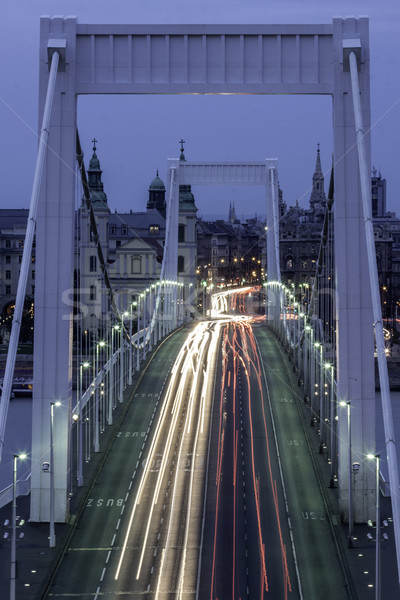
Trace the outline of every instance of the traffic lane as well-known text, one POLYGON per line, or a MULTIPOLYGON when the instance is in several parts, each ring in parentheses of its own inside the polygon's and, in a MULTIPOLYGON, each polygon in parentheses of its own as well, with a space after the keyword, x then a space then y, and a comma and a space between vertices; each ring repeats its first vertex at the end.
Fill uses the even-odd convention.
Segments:
POLYGON ((323 597, 327 600, 343 600, 348 599, 347 587, 332 532, 323 496, 316 475, 296 403, 303 403, 290 365, 287 361, 272 333, 265 328, 256 328, 256 334, 263 356, 265 371, 270 390, 270 396, 275 422, 282 467, 293 533, 300 579, 304 597, 311 600, 318 600, 323 597))
POLYGON ((89 593, 94 593, 99 585, 111 549, 111 554, 116 552, 115 537, 120 526, 121 512, 126 503, 126 498, 131 480, 135 481, 141 467, 143 444, 147 442, 148 431, 158 398, 157 388, 161 391, 175 354, 186 334, 185 332, 178 332, 161 347, 156 355, 157 361, 150 363, 146 376, 138 387, 132 404, 126 415, 121 427, 114 440, 109 454, 97 479, 73 536, 70 547, 57 573, 52 588, 55 592, 62 589, 64 594, 89 593))
MULTIPOLYGON (((187 407, 182 413, 181 431, 179 435, 179 450, 175 462, 181 467, 176 469, 171 486, 171 505, 169 515, 167 536, 162 545, 162 559, 157 577, 156 598, 174 589, 177 593, 194 594, 196 588, 198 565, 204 489, 205 471, 204 454, 207 448, 208 440, 211 395, 208 390, 213 387, 215 352, 219 335, 219 324, 205 323, 195 328, 200 332, 191 345, 192 353, 188 358, 189 362, 188 369, 191 381, 187 394, 187 407)), ((182 375, 176 373, 180 380, 182 375)))
MULTIPOLYGON (((152 478, 149 474, 145 474, 138 501, 130 520, 133 530, 127 530, 122 554, 123 560, 117 570, 115 591, 120 592, 129 588, 133 592, 158 591, 160 578, 164 581, 167 589, 176 589, 178 585, 177 577, 180 571, 182 532, 184 528, 187 505, 187 483, 189 469, 181 467, 189 454, 194 454, 192 443, 196 420, 199 424, 199 403, 195 400, 200 396, 201 380, 195 374, 196 368, 202 372, 203 364, 198 344, 209 343, 209 338, 194 333, 185 342, 183 350, 173 368, 173 372, 159 418, 160 428, 153 438, 151 462, 155 453, 161 457, 160 468, 156 478, 152 478), (159 576, 161 555, 164 572, 159 576), (165 528, 168 522, 168 536, 165 540, 165 528), (133 575, 131 565, 135 565, 133 575), (189 429, 193 432, 190 436, 189 429)), ((109 581, 106 577, 102 589, 102 594, 109 590, 109 581)))
MULTIPOLYGON (((253 329, 248 331, 248 341, 247 346, 253 348, 251 357, 253 368, 250 373, 249 396, 247 400, 248 410, 244 413, 245 435, 249 444, 247 476, 254 490, 250 507, 254 514, 250 522, 252 528, 262 529, 262 547, 258 557, 261 571, 258 576, 259 581, 265 581, 268 592, 279 598, 300 598, 290 533, 277 451, 269 408, 266 399, 268 395, 264 385, 258 353, 254 347, 253 329)), ((255 555, 249 562, 253 571, 257 556, 255 555)), ((254 530, 253 535, 258 533, 254 530)))
MULTIPOLYGON (((287 550, 282 543, 282 536, 286 541, 286 547, 290 547, 288 529, 282 526, 276 494, 277 488, 267 460, 265 432, 259 424, 263 424, 259 366, 252 350, 252 332, 241 325, 232 325, 227 351, 221 354, 229 356, 222 370, 222 386, 220 403, 223 407, 219 412, 220 427, 213 427, 213 451, 222 456, 220 486, 218 486, 218 460, 216 471, 216 492, 210 487, 209 494, 214 498, 216 516, 213 538, 217 546, 212 565, 207 558, 207 549, 204 553, 204 572, 207 576, 210 567, 212 573, 210 590, 212 598, 232 597, 233 589, 242 597, 261 597, 262 590, 272 589, 274 594, 284 597, 285 589, 289 588, 288 569, 295 570, 287 556, 287 550), (259 486, 265 476, 264 487, 259 486), (271 574, 268 580, 267 571, 271 574)), ((209 533, 205 539, 209 547, 210 526, 208 514, 206 529, 209 533)), ((214 482, 214 474, 210 474, 210 481, 214 482)))

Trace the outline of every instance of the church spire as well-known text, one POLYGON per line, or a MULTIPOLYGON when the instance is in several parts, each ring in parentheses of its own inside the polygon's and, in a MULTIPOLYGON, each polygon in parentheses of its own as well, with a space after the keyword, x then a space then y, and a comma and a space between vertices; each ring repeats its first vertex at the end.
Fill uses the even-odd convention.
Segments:
POLYGON ((186 161, 184 153, 184 148, 185 140, 182 138, 179 143, 181 144, 180 152, 181 151, 180 157, 180 161, 186 162, 186 161))
POLYGON ((317 143, 317 151, 316 164, 314 176, 317 174, 317 173, 322 175, 321 163, 320 156, 320 145, 321 144, 317 143))
POLYGON ((310 198, 310 209, 314 212, 319 214, 324 213, 325 209, 326 202, 326 198, 324 190, 324 177, 321 166, 320 151, 320 145, 318 142, 317 147, 317 153, 315 170, 313 175, 313 179, 312 190, 310 198))
POLYGON ((230 203, 229 212, 229 217, 228 219, 230 224, 234 224, 237 220, 237 216, 236 214, 235 207, 234 203, 230 203))
POLYGON ((94 138, 92 141, 93 145, 93 154, 87 170, 88 178, 88 185, 90 189, 92 200, 92 205, 95 210, 109 210, 107 202, 107 196, 104 191, 104 185, 102 181, 102 172, 99 160, 96 153, 96 143, 99 141, 94 138))

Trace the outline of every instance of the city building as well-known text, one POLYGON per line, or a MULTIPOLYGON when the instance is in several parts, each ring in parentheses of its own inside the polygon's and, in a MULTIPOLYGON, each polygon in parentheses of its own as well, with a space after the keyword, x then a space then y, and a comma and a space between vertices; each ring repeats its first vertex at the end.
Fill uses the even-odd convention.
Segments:
MULTIPOLYGON (((197 218, 197 209, 190 185, 180 185, 179 192, 178 260, 178 280, 184 284, 185 318, 189 320, 195 316, 196 292, 203 286, 233 285, 262 283, 266 277, 266 246, 265 221, 256 217, 241 223, 237 218, 234 204, 230 204, 227 220, 209 221, 197 218)), ((149 185, 147 202, 143 211, 122 213, 110 210, 102 179, 102 172, 94 140, 93 153, 87 170, 89 186, 103 253, 110 281, 115 292, 119 308, 125 311, 147 286, 160 278, 166 229, 166 188, 158 173, 149 185)), ((312 284, 321 242, 321 233, 327 202, 320 150, 318 145, 308 209, 297 204, 288 208, 283 199, 283 192, 279 189, 280 240, 280 260, 282 281, 291 284, 312 284)), ((76 214, 75 256, 76 260, 73 297, 68 299, 74 305, 75 315, 81 318, 83 329, 95 329, 108 312, 109 298, 104 292, 102 268, 99 263, 96 245, 90 230, 88 214, 83 200, 76 214)), ((384 319, 395 319, 400 301, 400 219, 386 209, 386 181, 374 168, 371 180, 372 206, 378 269, 384 319)), ((17 288, 28 213, 28 209, 2 209, 0 213, 0 305, 3 321, 11 319, 17 288)), ((28 279, 27 297, 33 299, 35 290, 35 247, 33 251, 28 279)), ((185 161, 184 149, 181 141, 180 160, 185 161)))

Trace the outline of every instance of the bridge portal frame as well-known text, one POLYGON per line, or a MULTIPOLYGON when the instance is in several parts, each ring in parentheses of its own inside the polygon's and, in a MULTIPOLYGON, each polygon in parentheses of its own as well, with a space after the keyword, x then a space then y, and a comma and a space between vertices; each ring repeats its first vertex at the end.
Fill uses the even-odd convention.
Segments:
MULTIPOLYGON (((177 237, 179 213, 179 185, 243 185, 250 186, 255 185, 264 186, 266 191, 266 198, 267 230, 266 234, 267 244, 267 272, 269 277, 280 280, 279 257, 278 180, 277 159, 268 158, 261 162, 190 162, 173 159, 168 159, 167 194, 168 198, 166 236, 164 251, 166 258, 161 277, 173 281, 178 281, 178 248, 177 237)), ((176 307, 176 298, 173 303, 176 307)))
MULTIPOLYGON (((352 450, 356 458, 375 451, 375 415, 372 310, 368 268, 365 260, 366 246, 349 71, 344 56, 349 39, 359 41, 359 74, 368 166, 370 171, 369 35, 367 18, 335 18, 331 24, 311 25, 100 25, 78 24, 76 17, 43 17, 41 21, 40 48, 39 116, 43 113, 51 54, 55 50, 64 49, 60 63, 50 126, 47 157, 37 218, 36 249, 35 337, 31 501, 31 521, 49 521, 50 489, 48 474, 42 472, 42 464, 49 456, 50 403, 56 399, 62 402, 55 418, 55 520, 64 521, 68 518, 70 480, 69 445, 72 369, 72 309, 66 300, 73 285, 73 256, 76 112, 78 94, 293 94, 331 95, 333 100, 333 120, 335 171, 335 225, 338 359, 338 399, 351 401, 352 450)), ((355 522, 373 518, 375 481, 373 472, 362 464, 354 483, 355 522)), ((339 417, 339 478, 341 506, 344 518, 348 518, 347 449, 347 419, 339 417)))

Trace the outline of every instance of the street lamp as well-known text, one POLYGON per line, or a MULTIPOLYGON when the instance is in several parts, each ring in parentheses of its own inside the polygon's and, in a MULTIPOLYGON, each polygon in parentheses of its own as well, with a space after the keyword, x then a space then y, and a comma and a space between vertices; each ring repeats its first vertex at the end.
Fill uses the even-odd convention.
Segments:
POLYGON ((380 454, 373 455, 368 453, 367 458, 376 461, 376 537, 375 541, 376 545, 375 570, 375 600, 380 600, 381 596, 381 571, 380 548, 380 479, 380 454))
POLYGON ((350 411, 351 403, 344 401, 339 401, 340 406, 347 406, 347 417, 348 459, 348 488, 349 486, 348 495, 349 500, 348 513, 349 511, 348 520, 348 547, 350 548, 354 547, 353 536, 353 500, 352 477, 352 473, 353 469, 352 460, 351 433, 351 422, 350 411))
POLYGON ((77 433, 77 444, 78 448, 77 457, 78 462, 77 469, 77 479, 78 487, 81 487, 83 484, 83 423, 82 404, 83 384, 82 386, 83 376, 83 370, 90 366, 89 362, 86 361, 80 364, 79 394, 78 408, 77 433))
POLYGON ((99 431, 100 427, 99 418, 99 386, 96 381, 98 377, 99 349, 105 346, 105 341, 100 341, 96 346, 96 350, 95 373, 94 377, 95 387, 95 409, 94 422, 95 432, 94 430, 95 438, 95 452, 99 452, 99 431))
POLYGON ((131 302, 130 307, 130 315, 129 336, 129 367, 128 384, 132 386, 133 366, 133 353, 132 332, 132 324, 133 319, 132 308, 137 306, 137 302, 131 302))
POLYGON ((11 557, 10 580, 10 600, 15 600, 16 574, 16 507, 17 489, 16 491, 17 483, 17 465, 18 459, 24 460, 28 456, 24 453, 17 455, 13 454, 13 492, 12 515, 12 526, 11 549, 11 557))
POLYGON ((336 464, 336 423, 335 404, 334 397, 335 399, 334 384, 334 365, 327 362, 324 365, 325 369, 330 373, 329 396, 330 426, 331 424, 330 435, 330 460, 331 466, 330 483, 329 488, 335 488, 336 464))
POLYGON ((55 516, 54 511, 55 506, 55 501, 54 494, 55 496, 54 483, 54 457, 53 438, 54 416, 54 406, 58 407, 62 405, 60 401, 50 402, 50 470, 50 527, 49 546, 54 548, 56 544, 55 527, 55 516))

